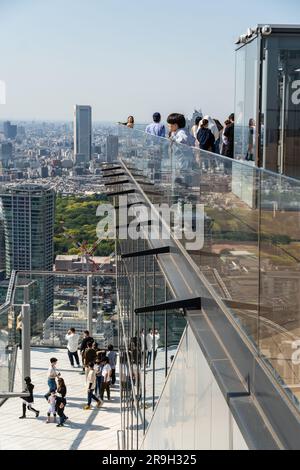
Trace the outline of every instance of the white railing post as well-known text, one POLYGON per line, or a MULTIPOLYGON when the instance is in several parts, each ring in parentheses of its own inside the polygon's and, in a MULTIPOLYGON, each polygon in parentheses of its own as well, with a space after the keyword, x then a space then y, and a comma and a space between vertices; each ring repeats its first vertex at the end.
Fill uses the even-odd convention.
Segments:
POLYGON ((91 337, 93 333, 92 330, 92 316, 93 310, 92 312, 93 298, 93 284, 92 286, 93 279, 92 275, 88 275, 90 276, 87 276, 87 329, 90 333, 91 337))
POLYGON ((23 386, 24 384, 24 380, 26 376, 30 376, 31 369, 30 356, 30 342, 31 338, 30 325, 30 304, 23 304, 22 307, 22 372, 23 386))

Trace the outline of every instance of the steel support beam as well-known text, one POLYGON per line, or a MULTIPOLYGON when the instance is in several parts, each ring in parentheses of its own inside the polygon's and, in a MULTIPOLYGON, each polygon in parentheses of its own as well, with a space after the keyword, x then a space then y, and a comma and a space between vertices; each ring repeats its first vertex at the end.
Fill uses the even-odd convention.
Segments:
POLYGON ((188 309, 190 310, 194 309, 201 310, 201 297, 197 297, 195 298, 189 298, 176 300, 172 300, 157 304, 153 305, 145 306, 135 309, 135 314, 140 314, 164 310, 184 309, 188 309))
POLYGON ((171 249, 171 247, 169 246, 163 246, 161 247, 155 248, 153 249, 143 250, 135 252, 122 254, 121 257, 122 259, 129 258, 145 256, 156 255, 170 253, 171 249))

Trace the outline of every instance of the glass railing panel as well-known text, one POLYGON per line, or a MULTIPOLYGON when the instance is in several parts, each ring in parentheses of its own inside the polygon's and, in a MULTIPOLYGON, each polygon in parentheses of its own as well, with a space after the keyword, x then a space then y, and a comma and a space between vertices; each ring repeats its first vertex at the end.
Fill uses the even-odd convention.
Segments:
MULTIPOLYGON (((166 372, 166 368, 167 346, 165 341, 166 335, 165 329, 166 327, 166 323, 165 319, 167 312, 163 311, 164 312, 159 312, 154 315, 153 334, 152 368, 153 376, 153 406, 154 408, 161 394, 165 382, 166 372)), ((155 297, 155 304, 166 302, 166 280, 159 266, 158 261, 154 258, 154 278, 153 278, 155 297)))
POLYGON ((50 272, 44 275, 40 274, 19 274, 14 302, 16 309, 21 309, 21 303, 29 303, 30 307, 31 329, 31 342, 32 346, 54 347, 66 347, 67 343, 65 337, 69 329, 73 326, 80 335, 87 327, 87 278, 85 274, 80 275, 56 274, 50 272))
POLYGON ((72 274, 68 272, 61 274, 52 272, 46 273, 22 273, 18 274, 13 302, 15 319, 16 323, 20 317, 22 304, 27 302, 30 306, 31 332, 31 345, 46 347, 67 347, 66 334, 72 326, 82 339, 83 333, 91 325, 90 333, 100 349, 106 349, 109 343, 117 347, 116 291, 115 276, 97 274, 97 273, 88 274, 84 272, 72 274), (91 322, 88 323, 88 305, 91 305, 91 322), (91 289, 88 293, 88 277, 92 278, 91 289), (91 296, 91 302, 88 304, 88 296, 91 296))
MULTIPOLYGON (((9 309, 5 309, 7 310, 0 314, 0 391, 7 392, 11 390, 10 383, 10 375, 12 355, 13 346, 15 342, 12 336, 14 329, 10 327, 10 323, 12 320, 10 317, 11 313, 9 309)), ((0 401, 1 404, 1 398, 0 401)))
POLYGON ((201 152, 199 163, 199 171, 194 171, 194 183, 199 175, 199 186, 193 186, 193 200, 201 205, 194 220, 195 230, 203 234, 203 239, 199 236, 200 249, 188 249, 189 254, 205 276, 217 296, 223 299, 226 306, 253 342, 257 343, 258 291, 259 256, 258 242, 259 234, 259 211, 256 200, 258 194, 259 172, 250 166, 241 164, 236 161, 201 152), (199 229, 196 229, 197 219, 200 218, 199 229))
POLYGON ((171 150, 168 139, 160 138, 135 130, 130 130, 123 126, 119 126, 119 156, 126 165, 135 176, 135 178, 152 203, 168 202, 168 198, 170 194, 170 188, 172 183, 171 162, 171 150))
MULTIPOLYGON (((220 299, 225 310, 235 319, 239 328, 243 330, 271 369, 279 383, 290 395, 296 405, 299 397, 300 342, 298 325, 299 299, 299 248, 297 244, 300 238, 299 219, 300 194, 298 181, 276 175, 254 167, 252 163, 240 162, 194 148, 123 127, 119 132, 121 143, 120 159, 130 168, 139 168, 155 184, 151 189, 142 187, 153 204, 167 203, 172 209, 169 220, 163 217, 177 243, 181 244, 203 276, 212 298, 220 299), (192 212, 184 219, 189 229, 197 235, 196 244, 191 246, 191 238, 181 220, 185 205, 192 207, 192 212), (162 161, 153 165, 155 150, 162 148, 161 155, 162 161), (149 169, 153 167, 161 168, 161 177, 154 178, 149 169)), ((147 304, 152 291, 146 275, 145 283, 147 304)), ((149 272, 149 261, 145 260, 146 272, 149 272)), ((166 336, 170 333, 167 327, 166 336)))
POLYGON ((97 275, 92 277, 92 328, 91 335, 97 344, 97 347, 104 352, 111 343, 116 351, 118 347, 118 315, 117 308, 116 285, 116 281, 115 277, 97 275))
MULTIPOLYGON (((118 286, 119 300, 122 307, 122 314, 121 319, 123 335, 120 339, 126 350, 121 354, 122 394, 123 400, 122 407, 125 424, 125 438, 129 440, 128 445, 133 446, 140 445, 153 415, 154 409, 162 391, 171 360, 170 356, 175 355, 185 324, 182 315, 177 312, 167 312, 151 312, 143 314, 135 314, 135 309, 156 304, 172 298, 165 279, 156 257, 152 255, 124 258, 120 260, 118 272, 118 286)), ((137 240, 118 240, 118 255, 148 249, 152 246, 146 240, 142 238, 137 240)))
MULTIPOLYGON (((17 328, 16 315, 12 306, 13 292, 13 278, 10 283, 8 279, 7 282, 1 282, 0 327, 0 391, 4 393, 15 391, 21 392, 20 379, 15 384, 17 367, 18 352, 21 341, 21 331, 17 328)), ((3 398, 0 398, 0 407, 3 402, 3 398)))
POLYGON ((259 342, 260 352, 267 362, 276 377, 300 409, 300 394, 300 183, 296 181, 266 172, 261 173, 260 206, 261 217, 260 226, 260 299, 259 332, 259 342))

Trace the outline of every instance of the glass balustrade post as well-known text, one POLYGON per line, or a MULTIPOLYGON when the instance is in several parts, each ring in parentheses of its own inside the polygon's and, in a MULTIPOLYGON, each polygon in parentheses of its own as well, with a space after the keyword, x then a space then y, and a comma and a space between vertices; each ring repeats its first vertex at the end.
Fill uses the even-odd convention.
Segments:
POLYGON ((22 379, 24 384, 25 377, 30 376, 31 369, 30 352, 30 344, 31 336, 30 327, 31 329, 30 322, 30 304, 23 304, 21 308, 22 316, 22 379))
POLYGON ((93 313, 92 309, 93 291, 93 287, 92 283, 93 281, 93 277, 94 276, 91 275, 87 276, 87 329, 90 333, 92 336, 92 323, 93 313))

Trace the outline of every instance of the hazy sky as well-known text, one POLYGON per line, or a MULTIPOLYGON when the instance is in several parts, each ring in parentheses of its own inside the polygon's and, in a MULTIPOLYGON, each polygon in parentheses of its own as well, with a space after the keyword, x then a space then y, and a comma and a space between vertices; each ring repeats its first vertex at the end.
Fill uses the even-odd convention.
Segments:
POLYGON ((148 121, 154 111, 160 111, 164 118, 170 112, 183 112, 190 115, 195 107, 201 107, 206 112, 222 119, 233 110, 234 70, 234 41, 239 35, 258 23, 300 23, 300 0, 293 0, 138 0, 0 0, 0 80, 6 81, 7 99, 5 105, 0 105, 0 119, 55 119, 72 120, 73 104, 92 104, 94 120, 123 120, 132 113, 138 121, 148 121))

